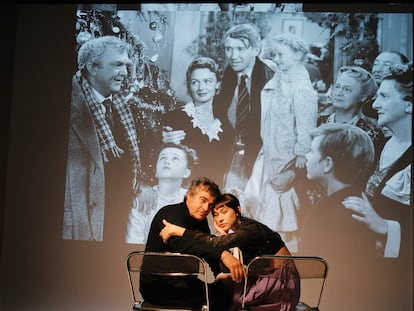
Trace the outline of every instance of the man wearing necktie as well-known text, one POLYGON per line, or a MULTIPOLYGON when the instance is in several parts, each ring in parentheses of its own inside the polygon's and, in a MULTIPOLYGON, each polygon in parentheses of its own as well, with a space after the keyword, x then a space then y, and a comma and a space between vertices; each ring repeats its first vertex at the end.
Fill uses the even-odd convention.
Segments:
POLYGON ((225 191, 237 194, 243 191, 247 181, 250 176, 254 162, 262 145, 260 133, 260 125, 261 107, 260 94, 265 83, 273 77, 274 71, 258 57, 261 50, 261 39, 259 31, 255 26, 248 24, 240 24, 232 27, 224 35, 225 52, 228 65, 224 72, 220 93, 218 97, 217 114, 223 125, 224 131, 233 132, 233 157, 230 161, 229 169, 225 178, 225 191))
POLYGON ((241 75, 238 90, 238 95, 236 111, 236 124, 235 126, 237 141, 240 144, 244 144, 245 141, 246 129, 248 125, 247 122, 251 109, 250 95, 247 87, 246 80, 249 77, 245 74, 241 75))
POLYGON ((125 41, 113 36, 104 36, 89 40, 82 45, 78 52, 78 70, 73 78, 66 179, 63 235, 64 239, 99 241, 103 241, 104 220, 109 230, 105 230, 106 237, 113 240, 122 241, 124 232, 118 229, 125 226, 129 209, 138 190, 140 185, 141 166, 137 135, 134 120, 128 104, 120 92, 123 82, 128 74, 128 66, 132 65, 129 56, 129 46, 125 41))
POLYGON ((105 113, 105 117, 111 130, 113 130, 114 124, 113 114, 112 107, 112 102, 111 98, 106 98, 102 103, 103 107, 104 105, 105 113))

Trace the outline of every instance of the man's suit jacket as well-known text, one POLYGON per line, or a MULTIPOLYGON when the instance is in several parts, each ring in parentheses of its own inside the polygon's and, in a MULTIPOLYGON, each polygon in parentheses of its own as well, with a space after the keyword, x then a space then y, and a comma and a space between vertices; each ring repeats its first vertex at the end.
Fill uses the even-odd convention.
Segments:
MULTIPOLYGON (((251 112, 248 119, 248 123, 247 134, 245 142, 246 148, 245 150, 246 166, 248 170, 248 176, 249 176, 255 160, 262 145, 260 133, 261 104, 260 95, 265 84, 273 77, 274 73, 273 69, 266 64, 257 57, 256 62, 253 68, 251 79, 251 89, 250 93, 251 103, 251 112)), ((234 137, 235 133, 234 129, 229 120, 227 114, 233 98, 235 89, 238 82, 237 74, 229 65, 225 70, 223 76, 220 93, 216 96, 214 108, 215 109, 214 114, 223 122, 223 130, 232 133, 232 137, 234 137)))
POLYGON ((72 101, 69 130, 68 154, 67 163, 65 197, 64 214, 63 239, 103 241, 104 210, 105 204, 105 183, 104 164, 97 132, 91 113, 87 104, 86 99, 75 77, 73 81, 72 101))

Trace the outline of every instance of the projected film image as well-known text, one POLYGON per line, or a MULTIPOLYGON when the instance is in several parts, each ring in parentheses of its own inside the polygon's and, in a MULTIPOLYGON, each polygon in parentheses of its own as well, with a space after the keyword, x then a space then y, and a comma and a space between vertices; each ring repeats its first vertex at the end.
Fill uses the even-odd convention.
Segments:
MULTIPOLYGON (((114 7, 78 6, 74 30, 77 70, 73 76, 62 239, 98 242, 113 241, 131 244, 145 244, 153 217, 163 206, 182 202, 192 179, 204 176, 216 182, 223 193, 233 193, 240 201, 243 215, 258 221, 278 232, 291 252, 295 254, 319 253, 340 264, 351 253, 363 262, 396 258, 395 263, 408 259, 412 250, 411 143, 412 100, 407 99, 412 91, 412 65, 407 47, 402 44, 392 49, 384 48, 385 36, 392 36, 392 23, 397 19, 411 18, 408 14, 303 12, 300 5, 243 7, 227 11, 218 5, 211 4, 195 8, 175 9, 142 4, 141 10, 118 10, 114 7)), ((211 232, 217 234, 210 214, 211 232)), ((409 36, 412 43, 412 30, 408 29, 409 36)))

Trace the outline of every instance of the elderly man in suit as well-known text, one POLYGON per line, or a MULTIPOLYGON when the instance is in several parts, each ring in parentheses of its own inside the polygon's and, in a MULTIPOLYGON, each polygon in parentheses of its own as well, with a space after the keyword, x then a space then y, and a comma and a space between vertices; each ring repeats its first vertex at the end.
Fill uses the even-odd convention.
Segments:
POLYGON ((131 204, 133 196, 139 190, 139 179, 141 168, 137 134, 130 109, 120 92, 124 81, 128 74, 128 68, 131 64, 129 53, 129 44, 115 36, 104 36, 89 40, 82 45, 78 52, 78 70, 73 78, 66 180, 63 234, 64 239, 103 241, 104 214, 109 211, 112 228, 119 225, 116 221, 124 221, 117 216, 122 215, 122 206, 125 206, 125 216, 131 204))

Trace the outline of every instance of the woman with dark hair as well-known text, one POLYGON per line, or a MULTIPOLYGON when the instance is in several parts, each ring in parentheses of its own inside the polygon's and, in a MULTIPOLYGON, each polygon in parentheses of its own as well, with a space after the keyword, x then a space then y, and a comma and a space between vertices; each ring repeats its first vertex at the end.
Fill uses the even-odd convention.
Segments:
MULTIPOLYGON (((212 211, 215 227, 219 235, 206 234, 200 231, 191 230, 163 221, 165 226, 160 235, 166 243, 171 236, 182 236, 196 239, 220 248, 227 248, 232 249, 235 256, 240 253, 243 261, 246 265, 257 256, 268 254, 285 255, 291 255, 280 235, 263 224, 252 219, 242 216, 239 200, 233 194, 227 193, 218 197, 212 211)), ((265 305, 273 310, 295 310, 300 294, 300 281, 293 261, 286 260, 274 271, 277 276, 284 276, 284 283, 280 277, 249 279, 247 296, 245 301, 247 305, 265 305)), ((225 271, 217 276, 216 280, 225 284, 228 289, 232 291, 233 302, 230 310, 241 310, 242 296, 244 283, 234 283, 225 271)))
POLYGON ((214 180, 218 180, 221 184, 230 153, 226 133, 223 132, 222 123, 214 114, 214 98, 218 91, 220 84, 220 72, 217 64, 213 59, 205 57, 198 57, 189 64, 186 74, 186 80, 188 92, 192 100, 181 107, 164 115, 162 120, 163 130, 163 142, 182 143, 192 148, 197 152, 199 159, 198 163, 193 169, 192 176, 196 177, 208 174, 214 180), (214 167, 210 164, 214 162, 214 167))

